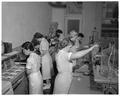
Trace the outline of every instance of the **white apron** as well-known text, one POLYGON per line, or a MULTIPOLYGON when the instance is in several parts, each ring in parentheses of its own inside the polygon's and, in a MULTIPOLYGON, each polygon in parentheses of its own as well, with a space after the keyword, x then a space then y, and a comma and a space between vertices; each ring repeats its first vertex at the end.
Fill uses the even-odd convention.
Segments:
POLYGON ((54 88, 54 94, 68 94, 71 84, 72 80, 72 74, 70 73, 58 73, 58 75, 56 76, 54 88))
POLYGON ((49 45, 48 41, 44 38, 43 38, 40 44, 40 51, 45 50, 48 52, 43 56, 42 57, 42 68, 43 80, 50 79, 51 79, 51 72, 53 69, 52 59, 49 53, 49 45))
POLYGON ((43 92, 43 88, 42 88, 43 86, 43 82, 42 77, 40 71, 34 73, 31 73, 29 76, 29 94, 42 94, 43 92))
POLYGON ((42 77, 40 71, 40 65, 41 67, 40 62, 40 56, 35 53, 31 53, 28 59, 27 60, 26 68, 31 70, 32 73, 28 76, 29 80, 29 93, 32 94, 42 94, 43 92, 42 88, 43 86, 43 82, 42 77))
POLYGON ((66 52, 62 50, 60 51, 59 51, 56 57, 57 66, 58 72, 58 73, 55 80, 54 88, 54 92, 52 93, 57 94, 68 94, 70 87, 72 79, 72 66, 73 66, 71 62, 69 60, 72 53, 70 53, 66 52))
POLYGON ((50 79, 51 79, 51 69, 52 71, 51 67, 52 63, 52 59, 49 53, 48 53, 42 57, 42 68, 43 80, 50 79))

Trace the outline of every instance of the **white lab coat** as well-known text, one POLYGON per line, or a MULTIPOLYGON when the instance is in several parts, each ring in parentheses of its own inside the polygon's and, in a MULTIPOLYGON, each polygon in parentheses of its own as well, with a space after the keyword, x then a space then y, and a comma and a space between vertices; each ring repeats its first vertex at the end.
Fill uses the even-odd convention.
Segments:
POLYGON ((29 69, 31 69, 32 73, 28 76, 29 80, 29 94, 42 94, 43 92, 43 88, 42 90, 43 84, 43 82, 42 77, 40 71, 40 66, 41 68, 40 61, 40 56, 35 53, 31 53, 28 59, 27 60, 26 68, 29 69))
POLYGON ((57 94, 68 94, 72 79, 72 69, 73 65, 72 64, 69 60, 70 60, 70 57, 72 53, 65 52, 64 50, 60 50, 56 56, 56 61, 57 65, 58 73, 55 80, 54 88, 54 92, 52 93, 57 94))

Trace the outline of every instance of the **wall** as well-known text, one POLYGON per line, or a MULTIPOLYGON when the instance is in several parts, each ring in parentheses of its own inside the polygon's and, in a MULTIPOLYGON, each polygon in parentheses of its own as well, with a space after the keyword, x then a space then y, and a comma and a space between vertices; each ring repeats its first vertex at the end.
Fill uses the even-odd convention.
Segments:
POLYGON ((96 3, 95 12, 96 12, 95 15, 95 19, 96 31, 98 35, 98 39, 102 38, 101 37, 101 32, 102 18, 102 3, 98 2, 96 3))
POLYGON ((82 13, 83 17, 83 32, 85 36, 84 41, 83 43, 86 44, 90 43, 89 42, 89 36, 91 36, 93 31, 94 31, 94 27, 96 27, 96 35, 98 38, 99 39, 100 38, 101 28, 101 24, 102 20, 101 22, 102 17, 101 19, 102 15, 102 3, 98 2, 86 2, 84 3, 83 4, 83 15, 82 13))
POLYGON ((52 11, 52 21, 54 22, 58 22, 59 26, 58 24, 58 29, 62 29, 60 30, 64 31, 64 21, 65 23, 64 19, 65 13, 65 9, 63 8, 54 8, 53 6, 52 11))
POLYGON ((83 3, 83 14, 82 12, 83 18, 83 25, 82 23, 83 27, 83 33, 85 36, 84 40, 84 44, 87 44, 89 40, 89 36, 91 35, 91 31, 92 32, 95 25, 95 5, 93 3, 87 2, 85 3, 83 3))
MULTIPOLYGON (((101 15, 102 11, 101 7, 102 7, 100 2, 84 2, 83 4, 82 17, 81 15, 79 16, 83 18, 82 19, 81 31, 85 36, 84 41, 83 39, 83 44, 88 44, 89 40, 89 35, 90 37, 91 33, 94 29, 95 26, 96 28, 97 33, 98 31, 98 36, 100 39, 101 25, 101 15)), ((65 31, 65 9, 56 8, 52 8, 52 21, 58 21, 59 25, 59 28, 63 29, 65 31)))
POLYGON ((3 41, 7 41, 12 42, 14 48, 20 45, 27 40, 31 40, 35 32, 43 32, 45 34, 47 33, 49 29, 49 25, 51 21, 51 7, 47 4, 49 3, 39 2, 41 3, 35 2, 37 3, 25 2, 15 2, 17 3, 9 2, 3 2, 2 5, 2 39, 3 41))

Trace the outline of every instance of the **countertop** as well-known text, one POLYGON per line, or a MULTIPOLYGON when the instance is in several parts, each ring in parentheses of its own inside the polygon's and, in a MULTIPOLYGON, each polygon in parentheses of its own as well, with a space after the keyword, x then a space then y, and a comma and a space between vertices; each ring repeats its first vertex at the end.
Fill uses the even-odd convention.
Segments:
POLYGON ((79 68, 81 69, 77 69, 79 70, 75 73, 72 74, 74 74, 73 77, 69 91, 69 94, 101 94, 101 92, 99 91, 91 90, 90 87, 90 82, 89 78, 90 80, 89 76, 87 76, 83 75, 84 72, 88 72, 88 66, 84 65, 81 67, 79 68))

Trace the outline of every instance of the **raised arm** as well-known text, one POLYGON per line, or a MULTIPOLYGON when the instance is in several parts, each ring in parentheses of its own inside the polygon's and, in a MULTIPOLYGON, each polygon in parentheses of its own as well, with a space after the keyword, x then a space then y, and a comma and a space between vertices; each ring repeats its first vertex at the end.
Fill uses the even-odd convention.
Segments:
POLYGON ((77 53, 73 53, 70 57, 70 61, 71 60, 83 57, 85 55, 91 51, 95 48, 99 46, 97 45, 98 44, 94 45, 88 49, 76 52, 77 53))

